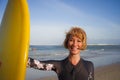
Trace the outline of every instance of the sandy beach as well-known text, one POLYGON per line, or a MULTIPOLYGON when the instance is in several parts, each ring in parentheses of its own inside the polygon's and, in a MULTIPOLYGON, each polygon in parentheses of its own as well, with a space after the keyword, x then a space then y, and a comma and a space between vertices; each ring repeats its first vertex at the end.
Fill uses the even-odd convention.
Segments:
POLYGON ((95 71, 95 80, 120 80, 120 63, 115 63, 110 65, 109 65, 96 68, 95 71))
MULTIPOLYGON (((95 68, 95 73, 93 74, 95 74, 94 78, 96 78, 93 80, 120 80, 120 63, 114 63, 109 65, 108 65, 95 68)), ((37 79, 35 80, 58 80, 57 77, 58 76, 47 76, 49 77, 45 77, 37 79)))

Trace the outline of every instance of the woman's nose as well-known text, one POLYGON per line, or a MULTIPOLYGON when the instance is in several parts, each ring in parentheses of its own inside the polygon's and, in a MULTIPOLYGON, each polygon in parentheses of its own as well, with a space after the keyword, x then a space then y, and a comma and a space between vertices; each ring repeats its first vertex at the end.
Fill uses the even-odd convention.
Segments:
POLYGON ((77 41, 73 41, 73 45, 76 46, 77 45, 77 41))

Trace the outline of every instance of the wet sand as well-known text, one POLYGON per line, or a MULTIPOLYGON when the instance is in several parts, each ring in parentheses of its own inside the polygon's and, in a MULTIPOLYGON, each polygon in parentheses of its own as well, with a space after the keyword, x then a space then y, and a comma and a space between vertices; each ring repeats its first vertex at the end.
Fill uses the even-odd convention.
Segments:
MULTIPOLYGON (((120 63, 116 63, 108 65, 95 68, 94 77, 95 79, 93 80, 120 80, 120 63)), ((40 78, 38 79, 34 79, 37 80, 58 80, 57 77, 58 76, 49 76, 47 77, 40 78)))

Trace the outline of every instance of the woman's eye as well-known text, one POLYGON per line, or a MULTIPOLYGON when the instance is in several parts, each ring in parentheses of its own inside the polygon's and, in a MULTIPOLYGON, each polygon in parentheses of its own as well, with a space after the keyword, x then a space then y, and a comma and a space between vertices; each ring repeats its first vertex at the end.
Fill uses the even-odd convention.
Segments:
POLYGON ((78 42, 81 42, 81 40, 78 40, 78 42))
POLYGON ((69 41, 73 41, 71 38, 69 41))

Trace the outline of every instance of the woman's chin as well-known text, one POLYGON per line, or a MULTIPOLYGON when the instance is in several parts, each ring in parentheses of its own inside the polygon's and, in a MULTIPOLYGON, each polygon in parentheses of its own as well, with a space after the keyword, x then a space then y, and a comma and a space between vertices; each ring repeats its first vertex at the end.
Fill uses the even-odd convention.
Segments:
POLYGON ((79 54, 79 52, 77 51, 71 51, 71 54, 74 55, 79 54))

